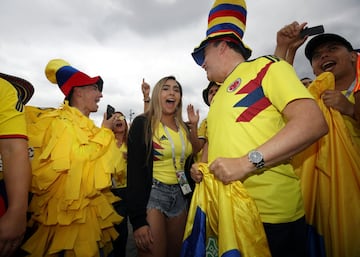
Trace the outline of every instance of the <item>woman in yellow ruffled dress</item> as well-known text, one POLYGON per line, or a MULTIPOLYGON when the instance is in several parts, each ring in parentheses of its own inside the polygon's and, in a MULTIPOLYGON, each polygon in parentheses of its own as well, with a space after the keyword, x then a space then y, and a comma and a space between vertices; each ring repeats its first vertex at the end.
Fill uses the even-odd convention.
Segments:
POLYGON ((121 222, 122 217, 118 215, 111 204, 119 199, 110 192, 111 180, 111 173, 115 172, 121 165, 120 152, 111 129, 115 121, 115 116, 109 119, 105 117, 101 128, 97 127, 89 117, 89 113, 97 111, 99 101, 102 96, 103 80, 98 76, 93 78, 75 69, 61 59, 56 59, 49 62, 45 70, 48 79, 53 83, 57 83, 65 96, 65 103, 59 109, 41 109, 34 107, 27 107, 27 113, 29 136, 29 145, 34 148, 34 158, 32 162, 32 190, 33 196, 29 209, 32 215, 29 224, 34 232, 22 247, 31 256, 37 257, 46 256, 60 256, 67 257, 71 256, 88 257, 106 256, 112 250, 112 242, 118 235, 113 226, 121 222))

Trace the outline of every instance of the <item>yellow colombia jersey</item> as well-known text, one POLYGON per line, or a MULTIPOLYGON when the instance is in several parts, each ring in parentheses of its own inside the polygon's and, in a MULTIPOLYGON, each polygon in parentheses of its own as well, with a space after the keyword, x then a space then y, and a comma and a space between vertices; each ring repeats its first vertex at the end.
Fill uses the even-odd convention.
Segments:
MULTIPOLYGON (((171 142, 168 137, 164 129, 164 126, 160 123, 157 130, 155 131, 155 135, 153 138, 153 146, 154 150, 153 159, 153 177, 162 182, 168 184, 177 184, 178 182, 176 175, 176 171, 173 164, 171 142)), ((183 168, 180 163, 180 158, 182 151, 182 145, 181 140, 180 133, 171 129, 167 127, 167 130, 175 146, 176 166, 178 170, 184 169, 183 168)), ((183 137, 185 149, 185 158, 184 162, 185 164, 186 157, 190 155, 192 151, 192 147, 187 137, 185 130, 181 127, 181 132, 183 137)))
MULTIPOLYGON (((267 57, 262 57, 252 61, 241 63, 226 79, 217 92, 212 101, 207 120, 208 124, 209 154, 209 164, 218 157, 240 157, 245 155, 251 150, 255 149, 272 137, 286 125, 281 113, 288 103, 298 98, 313 98, 299 80, 292 66, 284 61, 272 61, 267 57)), ((263 222, 276 223, 295 221, 304 215, 303 204, 300 189, 299 180, 289 163, 270 168, 262 174, 252 176, 245 180, 244 185, 256 202, 263 222)))
POLYGON ((0 78, 0 95, 1 99, 0 112, 0 138, 27 138, 25 115, 23 110, 23 106, 21 102, 18 98, 17 92, 15 88, 11 84, 5 80, 0 78))

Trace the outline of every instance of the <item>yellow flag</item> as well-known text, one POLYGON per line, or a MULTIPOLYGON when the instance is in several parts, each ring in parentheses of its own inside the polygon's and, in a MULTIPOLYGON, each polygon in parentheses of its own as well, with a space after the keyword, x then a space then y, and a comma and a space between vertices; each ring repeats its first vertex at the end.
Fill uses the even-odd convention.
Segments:
POLYGON ((358 145, 353 141, 340 112, 331 108, 327 108, 321 100, 321 95, 324 90, 333 90, 335 84, 334 77, 332 73, 327 72, 322 74, 310 85, 309 90, 315 98, 324 115, 329 127, 329 133, 307 149, 294 158, 294 164, 296 173, 300 176, 303 194, 307 222, 310 226, 309 240, 310 246, 311 256, 321 257, 324 256, 339 257, 350 256, 360 256, 360 244, 359 244, 360 232, 360 150, 358 145))
POLYGON ((217 256, 238 257, 266 257, 271 256, 269 251, 266 237, 255 202, 250 196, 240 181, 225 185, 220 181, 216 180, 213 175, 209 172, 207 164, 203 163, 199 163, 199 169, 203 174, 203 178, 202 182, 196 185, 192 198, 186 227, 181 255, 183 257, 217 256))

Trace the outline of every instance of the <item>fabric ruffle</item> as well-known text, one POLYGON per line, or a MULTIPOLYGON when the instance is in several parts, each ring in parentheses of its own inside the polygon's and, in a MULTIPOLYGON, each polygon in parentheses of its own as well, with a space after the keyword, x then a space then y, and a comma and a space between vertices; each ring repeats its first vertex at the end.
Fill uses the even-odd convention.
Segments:
POLYGON ((34 107, 26 107, 26 111, 28 124, 29 146, 34 148, 34 158, 32 162, 33 177, 32 182, 32 189, 33 197, 29 209, 32 215, 29 225, 35 227, 36 231, 27 242, 23 245, 23 249, 29 252, 33 256, 47 256, 65 250, 65 256, 99 256, 99 248, 106 248, 118 235, 113 225, 119 223, 122 219, 112 207, 112 203, 119 199, 110 192, 112 173, 119 172, 124 165, 112 131, 108 129, 96 127, 94 123, 75 108, 69 106, 67 102, 60 109, 41 109, 34 107))

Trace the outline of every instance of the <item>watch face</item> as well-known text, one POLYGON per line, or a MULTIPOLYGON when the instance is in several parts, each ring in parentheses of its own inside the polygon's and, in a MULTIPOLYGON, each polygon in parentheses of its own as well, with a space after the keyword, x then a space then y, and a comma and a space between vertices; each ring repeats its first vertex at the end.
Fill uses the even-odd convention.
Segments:
POLYGON ((263 157, 261 153, 257 151, 252 151, 251 153, 250 151, 249 157, 252 163, 258 163, 262 161, 263 157))

